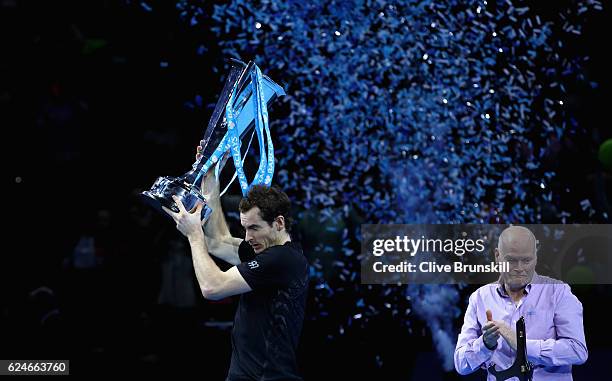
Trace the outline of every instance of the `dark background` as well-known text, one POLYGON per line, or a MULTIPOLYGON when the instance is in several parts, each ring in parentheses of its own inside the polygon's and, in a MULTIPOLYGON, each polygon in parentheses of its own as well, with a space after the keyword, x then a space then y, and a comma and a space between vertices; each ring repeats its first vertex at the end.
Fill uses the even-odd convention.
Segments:
MULTIPOLYGON (((3 160, 8 163, 8 190, 5 194, 5 246, 0 264, 0 357, 7 359, 70 359, 72 374, 115 374, 120 369, 132 372, 194 373, 214 381, 225 377, 230 354, 229 327, 215 323, 232 321, 236 299, 210 303, 197 294, 195 279, 188 267, 190 257, 184 242, 171 223, 142 205, 137 195, 161 175, 180 175, 191 166, 196 144, 209 117, 222 84, 213 70, 222 59, 212 41, 204 55, 196 54, 197 43, 206 35, 206 30, 187 27, 170 1, 164 10, 151 14, 119 1, 0 1, 0 116, 4 129, 3 160), (84 237, 94 237, 95 264, 79 266, 75 260, 75 249, 84 237), (182 290, 193 288, 194 297, 159 299, 164 283, 182 281, 182 290), (186 102, 197 104, 196 94, 201 94, 204 107, 190 107, 186 102)), ((415 319, 409 332, 399 321, 383 316, 372 319, 366 329, 349 328, 340 336, 333 319, 318 321, 316 306, 310 300, 300 350, 300 363, 307 380, 333 376, 360 379, 373 374, 384 379, 459 379, 454 373, 443 373, 425 323, 415 319)), ((602 41, 608 11, 603 12, 585 30, 587 45, 574 46, 592 57, 585 67, 588 78, 601 84, 597 89, 578 86, 570 90, 570 108, 582 127, 582 133, 562 142, 557 155, 559 180, 573 189, 562 202, 570 208, 586 198, 604 203, 611 178, 596 159, 597 144, 610 135, 608 84, 610 61, 602 41)), ((590 355, 587 365, 574 368, 576 380, 606 379, 605 359, 612 358, 611 338, 605 306, 611 295, 611 286, 572 287, 584 306, 585 329, 590 355)), ((236 210, 236 197, 224 198, 225 211, 236 210)), ((340 299, 335 312, 343 316, 346 306, 340 299)), ((235 215, 229 217, 234 233, 238 234, 235 215)), ((481 373, 461 379, 483 379, 481 373)), ((467 295, 474 287, 462 290, 467 295)))

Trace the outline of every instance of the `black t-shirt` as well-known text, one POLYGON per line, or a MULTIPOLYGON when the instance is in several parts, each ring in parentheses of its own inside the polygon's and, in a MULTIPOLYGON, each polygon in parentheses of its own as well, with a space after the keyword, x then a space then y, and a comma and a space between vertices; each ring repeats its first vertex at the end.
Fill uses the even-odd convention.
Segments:
POLYGON ((237 268, 252 290, 241 295, 234 321, 232 336, 232 355, 228 381, 254 380, 269 381, 302 380, 297 371, 296 352, 303 322, 308 283, 308 263, 299 246, 291 242, 271 247, 256 255, 250 245, 243 240, 239 249, 240 263, 237 268))

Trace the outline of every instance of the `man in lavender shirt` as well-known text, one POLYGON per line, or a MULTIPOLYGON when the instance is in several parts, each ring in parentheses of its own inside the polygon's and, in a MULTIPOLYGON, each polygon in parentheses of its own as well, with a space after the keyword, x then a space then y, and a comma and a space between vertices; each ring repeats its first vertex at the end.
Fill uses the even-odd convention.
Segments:
MULTIPOLYGON (((487 368, 492 362, 500 370, 510 367, 516 356, 516 322, 522 315, 525 319, 527 342, 526 346, 528 359, 535 367, 533 380, 572 380, 572 364, 584 364, 588 356, 583 327, 583 313, 582 304, 572 293, 568 285, 560 281, 536 274, 537 252, 536 238, 531 231, 524 227, 512 226, 501 232, 495 254, 496 260, 509 262, 510 272, 501 274, 499 282, 482 286, 471 295, 454 355, 455 369, 464 376, 481 368, 487 368)), ((487 380, 495 381, 493 374, 488 374, 487 380)))

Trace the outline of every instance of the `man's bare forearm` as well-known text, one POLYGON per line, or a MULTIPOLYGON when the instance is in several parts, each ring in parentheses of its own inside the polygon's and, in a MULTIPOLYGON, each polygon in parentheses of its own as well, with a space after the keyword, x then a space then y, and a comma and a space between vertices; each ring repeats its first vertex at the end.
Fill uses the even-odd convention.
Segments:
POLYGON ((221 239, 219 238, 230 236, 229 228, 225 219, 223 211, 221 206, 220 197, 215 197, 208 201, 209 207, 212 207, 212 212, 208 220, 204 226, 204 231, 207 236, 214 239, 221 239))
POLYGON ((188 237, 191 249, 194 268, 197 279, 203 294, 206 297, 214 291, 222 281, 223 273, 216 264, 209 254, 208 249, 204 235, 199 233, 188 237))
MULTIPOLYGON (((206 238, 218 241, 219 243, 223 243, 235 246, 239 246, 242 240, 231 236, 223 211, 221 205, 220 198, 218 197, 209 200, 209 205, 213 211, 209 219, 204 226, 204 231, 206 238)), ((217 243, 216 241, 213 245, 213 246, 217 243)))

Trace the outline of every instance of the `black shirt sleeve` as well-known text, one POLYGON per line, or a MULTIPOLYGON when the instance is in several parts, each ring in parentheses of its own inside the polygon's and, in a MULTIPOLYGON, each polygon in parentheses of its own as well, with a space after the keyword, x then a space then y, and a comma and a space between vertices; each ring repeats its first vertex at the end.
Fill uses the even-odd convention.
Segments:
MULTIPOLYGON (((292 249, 286 245, 277 245, 269 248, 257 255, 238 265, 237 268, 245 280, 253 290, 268 287, 287 287, 303 269, 305 265, 305 259, 302 254, 292 249)), ((242 247, 242 243, 239 253, 242 247)))

